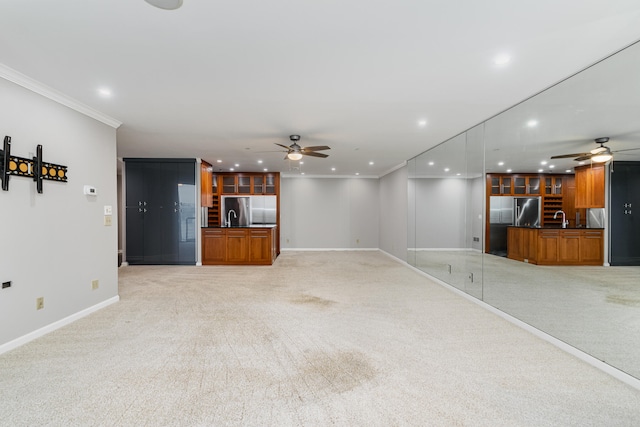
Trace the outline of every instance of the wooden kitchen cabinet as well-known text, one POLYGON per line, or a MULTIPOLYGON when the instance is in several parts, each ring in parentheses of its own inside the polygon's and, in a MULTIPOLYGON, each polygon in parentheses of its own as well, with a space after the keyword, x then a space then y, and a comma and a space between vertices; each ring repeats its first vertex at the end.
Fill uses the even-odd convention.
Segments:
POLYGON ((226 257, 226 235, 222 229, 212 228, 205 228, 202 232, 202 263, 205 265, 215 264, 224 262, 226 257))
POLYGON ((201 206, 206 207, 213 207, 213 180, 212 165, 202 160, 200 169, 201 185, 201 206))
POLYGON ((540 183, 540 176, 523 176, 515 175, 513 178, 513 194, 518 196, 523 195, 531 195, 536 196, 541 194, 540 183))
POLYGON ((605 208, 605 169, 603 164, 594 164, 575 168, 575 185, 576 189, 575 200, 575 208, 605 208))
POLYGON ((603 265, 604 259, 603 229, 584 229, 580 228, 570 229, 545 229, 518 227, 507 227, 507 258, 540 265, 603 265))
POLYGON ((584 264, 602 265, 604 257, 604 244, 603 246, 604 239, 602 230, 586 229, 588 230, 583 230, 580 239, 580 262, 584 264))
POLYGON ((580 262, 580 240, 581 230, 569 230, 565 229, 560 231, 558 242, 558 263, 563 264, 575 264, 580 262))
POLYGON ((222 182, 222 194, 227 195, 274 195, 278 194, 279 184, 279 173, 224 173, 219 175, 222 182))
POLYGON ((538 234, 538 251, 535 259, 535 263, 540 264, 556 263, 558 258, 558 248, 559 230, 547 230, 541 229, 538 234))
POLYGON ((512 177, 509 175, 488 175, 489 187, 489 195, 512 195, 512 177))
POLYGON ((277 242, 276 235, 277 227, 237 228, 202 228, 202 265, 272 265, 277 256, 277 242))

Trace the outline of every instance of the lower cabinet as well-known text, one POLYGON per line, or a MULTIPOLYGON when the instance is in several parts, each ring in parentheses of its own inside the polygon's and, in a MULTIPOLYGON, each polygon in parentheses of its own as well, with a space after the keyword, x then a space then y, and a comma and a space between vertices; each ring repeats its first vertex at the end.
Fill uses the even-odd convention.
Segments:
POLYGON ((508 238, 507 245, 507 258, 542 265, 603 265, 604 260, 603 239, 603 230, 599 229, 536 229, 513 227, 508 227, 507 234, 508 238))
POLYGON ((271 228, 202 228, 202 265, 272 265, 276 258, 276 227, 271 228))

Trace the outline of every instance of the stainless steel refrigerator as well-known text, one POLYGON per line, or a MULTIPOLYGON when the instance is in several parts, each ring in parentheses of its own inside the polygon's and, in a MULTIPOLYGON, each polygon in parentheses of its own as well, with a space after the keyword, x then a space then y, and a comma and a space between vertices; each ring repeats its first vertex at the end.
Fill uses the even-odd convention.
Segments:
POLYGON ((507 250, 507 226, 513 226, 540 227, 540 218, 541 204, 540 197, 524 197, 490 196, 489 242, 489 253, 501 256, 506 256, 507 250))

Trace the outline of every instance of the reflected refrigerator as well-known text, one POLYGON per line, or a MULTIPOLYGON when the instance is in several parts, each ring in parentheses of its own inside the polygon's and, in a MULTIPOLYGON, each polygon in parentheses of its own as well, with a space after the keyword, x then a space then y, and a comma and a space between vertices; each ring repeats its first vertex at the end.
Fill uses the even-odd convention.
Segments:
POLYGON ((507 256, 507 226, 513 226, 540 227, 540 197, 524 197, 490 196, 489 223, 489 253, 500 256, 507 256))

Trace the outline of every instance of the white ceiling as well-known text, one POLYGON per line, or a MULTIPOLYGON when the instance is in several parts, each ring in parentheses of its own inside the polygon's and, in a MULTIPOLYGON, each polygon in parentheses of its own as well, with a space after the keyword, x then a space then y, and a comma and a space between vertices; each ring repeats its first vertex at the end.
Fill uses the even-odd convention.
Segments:
MULTIPOLYGON (((20 1, 0 0, 0 63, 5 65, 122 122, 117 134, 119 157, 200 157, 225 170, 237 162, 243 171, 271 170, 298 174, 297 163, 285 162, 275 143, 289 145, 289 134, 301 134, 301 145, 330 145, 328 159, 306 158, 300 170, 307 174, 380 176, 414 156, 526 98, 640 38, 640 3, 636 0, 541 0, 443 1, 301 0, 241 1, 184 0, 184 5, 176 11, 159 10, 140 0, 38 0, 20 1), (504 52, 513 58, 507 66, 496 66, 492 59, 504 52), (97 91, 104 86, 114 92, 110 98, 102 98, 97 91), (418 126, 419 119, 428 121, 425 127, 418 126)), ((573 130, 562 139, 575 141, 579 132, 573 130)), ((584 133, 578 138, 603 136, 584 133)))

